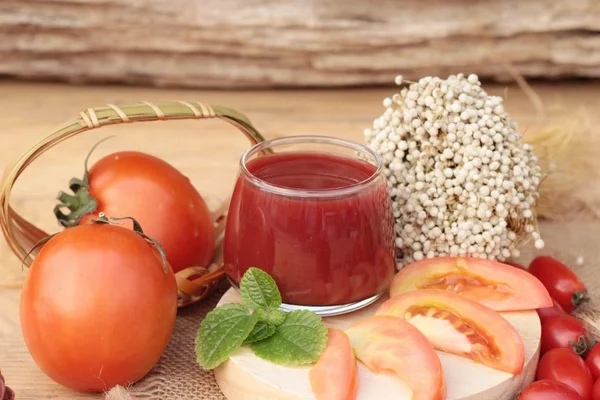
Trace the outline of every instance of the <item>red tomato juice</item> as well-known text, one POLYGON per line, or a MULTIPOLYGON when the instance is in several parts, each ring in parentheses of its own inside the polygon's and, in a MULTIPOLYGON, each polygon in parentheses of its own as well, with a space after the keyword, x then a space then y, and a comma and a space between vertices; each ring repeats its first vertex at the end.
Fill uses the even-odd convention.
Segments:
POLYGON ((224 246, 225 269, 229 278, 238 284, 245 271, 252 266, 263 269, 276 280, 285 304, 320 306, 346 304, 369 298, 386 290, 394 274, 394 231, 391 204, 385 180, 377 172, 376 166, 364 161, 346 156, 326 153, 286 152, 255 158, 246 164, 247 172, 242 172, 236 184, 229 211, 224 246))

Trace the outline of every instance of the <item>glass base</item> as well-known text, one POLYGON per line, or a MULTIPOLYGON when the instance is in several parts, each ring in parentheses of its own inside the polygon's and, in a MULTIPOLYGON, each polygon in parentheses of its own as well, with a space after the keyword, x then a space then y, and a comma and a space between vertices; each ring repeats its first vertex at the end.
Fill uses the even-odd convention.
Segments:
MULTIPOLYGON (((308 310, 322 317, 328 317, 346 314, 359 310, 368 306, 377 301, 384 293, 380 293, 371 297, 356 302, 339 305, 319 306, 294 305, 283 303, 280 307, 280 309, 286 312, 290 312, 296 310, 308 310)), ((228 278, 229 281, 232 287, 239 293, 239 287, 235 282, 228 278)))

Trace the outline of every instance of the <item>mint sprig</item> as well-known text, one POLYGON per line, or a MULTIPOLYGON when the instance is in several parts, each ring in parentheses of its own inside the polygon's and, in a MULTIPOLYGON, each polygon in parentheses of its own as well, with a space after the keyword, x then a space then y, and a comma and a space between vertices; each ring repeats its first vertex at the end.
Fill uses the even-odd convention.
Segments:
POLYGON ((250 314, 249 310, 245 305, 233 303, 220 306, 208 313, 202 322, 196 340, 196 347, 195 347, 198 363, 208 370, 214 368, 226 360, 233 351, 241 346, 244 341, 252 331, 257 322, 257 315, 250 314))
POLYGON ((289 313, 283 323, 275 330, 274 334, 264 340, 253 342, 250 346, 256 355, 262 358, 279 364, 292 366, 315 363, 327 345, 327 329, 319 316, 307 310, 296 310, 289 313))
POLYGON ((245 339, 244 344, 247 344, 256 342, 261 341, 268 338, 274 334, 276 330, 276 326, 267 322, 258 322, 254 327, 254 328, 248 337, 245 339))
POLYGON ((271 309, 259 308, 255 310, 258 321, 268 323, 277 326, 282 325, 288 315, 284 311, 277 309, 271 309))
POLYGON ((250 307, 256 308, 260 307, 265 308, 273 308, 277 309, 282 303, 281 296, 277 286, 273 278, 267 273, 257 268, 249 268, 243 276, 240 282, 240 292, 244 303, 250 307))
POLYGON ((242 345, 248 344, 256 355, 269 361, 284 365, 300 365, 315 363, 325 348, 327 340, 327 329, 321 318, 313 312, 304 310, 287 313, 277 308, 281 306, 281 295, 273 278, 267 273, 257 268, 249 268, 240 281, 242 304, 235 303, 222 305, 209 312, 201 324, 196 337, 196 353, 197 361, 204 369, 213 369, 223 362, 242 345))

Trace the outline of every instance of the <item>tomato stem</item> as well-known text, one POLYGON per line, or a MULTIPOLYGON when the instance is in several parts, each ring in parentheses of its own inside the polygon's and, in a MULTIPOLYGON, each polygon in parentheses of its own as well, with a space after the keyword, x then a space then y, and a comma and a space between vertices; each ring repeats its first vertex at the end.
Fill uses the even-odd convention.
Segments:
POLYGON ((575 307, 576 308, 583 303, 591 301, 590 300, 587 290, 583 290, 574 292, 571 299, 572 303, 575 307))
POLYGON ((90 195, 87 187, 81 187, 76 191, 74 196, 61 191, 58 194, 57 199, 61 202, 54 207, 54 213, 59 223, 64 227, 71 227, 76 226, 84 215, 94 212, 98 206, 97 200, 90 195), (68 209, 69 213, 62 212, 64 209, 68 209))
POLYGON ((578 338, 577 342, 573 341, 569 341, 569 345, 572 346, 575 353, 584 358, 587 353, 596 343, 595 339, 586 332, 586 333, 578 338))
POLYGON ((165 251, 158 241, 150 237, 144 233, 140 223, 136 219, 132 217, 110 217, 110 219, 105 214, 101 212, 97 218, 92 219, 92 222, 104 224, 111 224, 110 220, 115 221, 124 220, 131 220, 133 224, 133 230, 138 234, 144 239, 154 245, 159 252, 160 253, 163 265, 163 269, 166 275, 168 272, 168 264, 165 251))
POLYGON ((100 144, 113 136, 110 136, 101 140, 95 144, 87 155, 84 162, 84 175, 82 179, 73 177, 69 182, 69 187, 74 196, 61 191, 58 194, 57 199, 61 202, 54 207, 54 213, 59 223, 64 227, 72 227, 77 225, 82 217, 97 210, 98 204, 97 200, 89 193, 89 175, 88 164, 90 157, 93 152, 100 144), (69 213, 64 212, 65 209, 69 209, 69 213))

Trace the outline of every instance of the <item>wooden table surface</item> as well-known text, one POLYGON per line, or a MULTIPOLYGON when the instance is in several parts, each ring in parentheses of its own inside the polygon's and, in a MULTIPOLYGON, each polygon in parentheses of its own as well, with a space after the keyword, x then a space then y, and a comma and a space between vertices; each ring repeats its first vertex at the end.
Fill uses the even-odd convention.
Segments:
MULTIPOLYGON (((160 101, 183 100, 225 105, 244 112, 267 139, 284 135, 317 134, 341 137, 362 141, 362 130, 370 127, 373 119, 383 112, 382 99, 395 93, 395 87, 380 89, 282 91, 232 91, 170 90, 122 87, 82 87, 48 84, 31 84, 0 81, 0 172, 13 159, 29 148, 36 140, 49 134, 59 123, 76 116, 84 109, 109 103, 121 104, 142 101, 160 101)), ((236 175, 239 156, 248 146, 246 139, 234 128, 220 121, 172 121, 121 125, 88 132, 61 144, 38 159, 22 176, 13 191, 11 202, 20 213, 40 227, 52 233, 58 229, 52 211, 57 191, 66 188, 69 177, 82 175, 84 157, 93 144, 107 135, 117 135, 99 148, 92 160, 116 150, 142 150, 167 160, 186 174, 211 204, 228 196, 236 175)), ((0 244, 0 367, 8 385, 16 391, 18 399, 54 398, 68 400, 100 397, 74 393, 52 384, 39 370, 25 351, 19 326, 18 311, 19 290, 26 272, 1 239, 0 244)), ((600 110, 600 82, 572 82, 533 85, 550 113, 555 109, 568 114, 583 108, 600 110)), ((536 123, 535 107, 517 86, 484 85, 489 94, 504 95, 506 108, 524 129, 536 123)), ((591 116, 600 124, 600 112, 591 116)))

